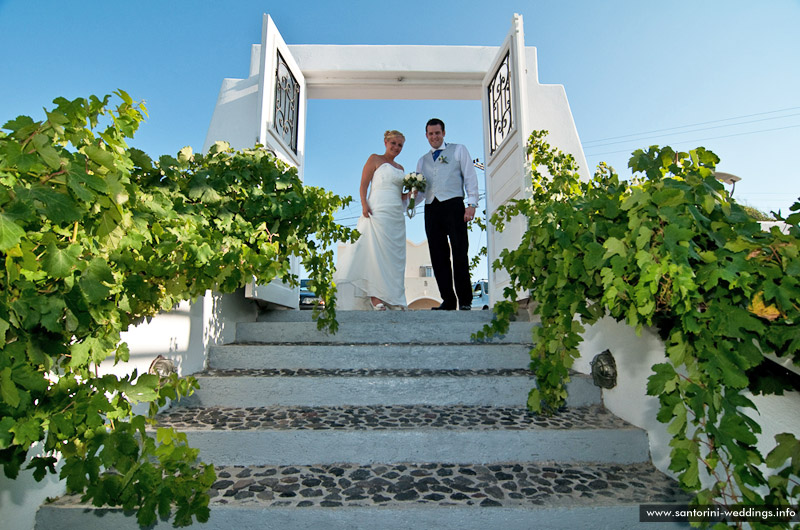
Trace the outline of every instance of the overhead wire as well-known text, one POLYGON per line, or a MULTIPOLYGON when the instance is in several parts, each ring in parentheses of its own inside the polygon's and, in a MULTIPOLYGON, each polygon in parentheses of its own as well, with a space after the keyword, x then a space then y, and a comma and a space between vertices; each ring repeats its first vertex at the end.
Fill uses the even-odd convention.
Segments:
MULTIPOLYGON (((800 107, 789 107, 783 109, 775 110, 695 123, 691 124, 610 137, 582 142, 582 144, 587 151, 609 146, 662 138, 672 136, 739 126, 800 116, 800 113, 790 111, 799 110, 800 107), (780 115, 719 125, 711 125, 765 115, 784 113, 780 115), (710 125, 712 126, 696 128, 701 125, 710 125)), ((698 142, 789 129, 800 127, 800 123, 787 126, 745 131, 723 135, 699 138, 688 140, 678 140, 669 143, 677 144, 698 142)), ((631 148, 625 149, 590 153, 586 153, 586 157, 592 157, 629 152, 631 148)))
MULTIPOLYGON (((584 145, 594 143, 601 143, 609 140, 613 140, 669 131, 680 129, 730 121, 752 117, 791 111, 796 110, 800 110, 800 107, 790 107, 782 109, 744 115, 733 117, 707 121, 684 125, 635 133, 604 138, 594 140, 590 140, 582 142, 584 145)), ((779 119, 786 116, 779 116, 772 118, 765 119, 779 119)), ((737 125, 732 123, 730 126, 737 125)), ((793 113, 791 116, 797 115, 793 113)), ((764 121, 762 120, 754 120, 757 121, 764 121)))
MULTIPOLYGON (((800 127, 800 123, 795 125, 792 125, 783 127, 764 129, 756 131, 750 131, 719 136, 701 138, 689 140, 682 140, 672 143, 677 144, 691 143, 703 141, 733 137, 768 132, 796 128, 800 127)), ((587 153, 586 157, 594 157, 610 154, 625 153, 630 151, 628 149, 627 149, 599 153, 587 153)))
MULTIPOLYGON (((754 123, 797 116, 800 116, 800 113, 791 114, 782 116, 758 119, 759 120, 753 120, 731 124, 719 125, 711 127, 707 127, 698 129, 692 129, 684 131, 667 134, 669 136, 680 134, 685 134, 710 130, 754 123)), ((600 147, 629 142, 663 137, 665 135, 657 135, 655 136, 646 136, 642 137, 597 144, 598 145, 589 146, 589 148, 600 147)), ((776 129, 767 129, 771 131, 776 129)))

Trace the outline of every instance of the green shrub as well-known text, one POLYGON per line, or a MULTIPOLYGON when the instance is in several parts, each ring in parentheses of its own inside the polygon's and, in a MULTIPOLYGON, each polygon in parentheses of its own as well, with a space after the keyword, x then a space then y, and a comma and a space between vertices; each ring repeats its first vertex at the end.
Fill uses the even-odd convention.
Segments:
POLYGON ((704 148, 678 153, 667 147, 636 151, 628 164, 636 176, 631 182, 620 181, 613 169, 601 163, 592 181, 581 183, 574 158, 548 146, 544 132, 534 132, 530 138, 532 196, 501 206, 490 220, 499 229, 517 214, 527 218, 527 229, 518 248, 503 250, 493 267, 506 269, 512 281, 503 294, 508 300, 496 304, 497 320, 485 328, 477 337, 504 331, 516 310, 515 293, 527 291, 543 326, 536 328, 531 356, 538 387, 531 391, 528 403, 532 410, 549 413, 564 405, 570 369, 578 353, 584 327, 607 315, 637 328, 654 325, 665 342, 669 362, 654 365, 647 392, 658 397, 661 407, 658 416, 673 437, 670 467, 685 488, 696 492, 699 503, 797 504, 799 499, 800 443, 790 434, 781 435, 765 463, 779 471, 766 478, 759 467, 765 460, 755 447, 759 424, 744 412, 755 407, 744 393, 749 387, 769 388, 774 382, 762 380, 763 351, 773 352, 800 365, 800 254, 799 202, 792 207, 789 234, 762 230, 754 218, 731 198, 713 174, 718 157, 704 148), (712 477, 711 485, 704 488, 700 480, 704 473, 712 477))
POLYGON ((262 285, 277 277, 295 283, 289 267, 288 256, 298 255, 315 280, 317 293, 328 302, 318 324, 336 330, 332 285, 333 261, 325 246, 337 240, 350 240, 351 232, 333 222, 333 212, 349 202, 318 188, 304 187, 295 172, 262 148, 234 152, 219 142, 205 155, 193 154, 190 147, 155 161, 127 144, 147 112, 123 91, 116 93, 121 102, 110 108, 109 97, 57 101, 42 122, 23 115, 5 124, 0 135, 0 257, 4 266, 0 284, 0 458, 6 475, 14 479, 25 462, 38 481, 56 470, 57 457, 64 459, 60 472, 69 492, 82 493, 84 501, 136 510, 139 523, 146 526, 174 512, 176 527, 208 519, 208 490, 215 479, 213 467, 197 462, 198 451, 187 446, 185 434, 159 427, 154 438, 148 429, 159 407, 194 391, 196 379, 133 373, 127 377, 97 376, 97 365, 112 354, 117 362, 128 360, 127 344, 120 342, 120 333, 135 323, 212 289, 229 293, 255 278, 262 285), (133 403, 150 402, 147 417, 132 413, 133 403), (29 449, 40 442, 44 453, 29 459, 29 449))

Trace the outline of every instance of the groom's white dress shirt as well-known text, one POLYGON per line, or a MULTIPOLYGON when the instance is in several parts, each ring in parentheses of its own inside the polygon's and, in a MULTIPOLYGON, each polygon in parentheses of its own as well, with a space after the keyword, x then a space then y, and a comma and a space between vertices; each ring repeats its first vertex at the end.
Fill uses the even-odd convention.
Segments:
POLYGON ((463 196, 466 190, 466 204, 478 204, 478 184, 477 175, 473 163, 465 146, 461 144, 443 143, 439 157, 434 162, 433 155, 434 149, 419 159, 416 171, 424 175, 427 182, 425 192, 418 193, 417 202, 424 200, 428 205, 436 198, 441 201, 463 196))

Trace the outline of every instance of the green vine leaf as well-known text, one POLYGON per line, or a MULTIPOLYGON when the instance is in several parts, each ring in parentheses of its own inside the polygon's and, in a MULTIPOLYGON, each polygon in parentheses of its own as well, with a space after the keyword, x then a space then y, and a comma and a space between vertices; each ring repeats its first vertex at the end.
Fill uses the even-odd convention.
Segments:
POLYGON ((6 367, 0 371, 0 395, 4 401, 12 408, 17 408, 20 403, 20 395, 16 386, 11 376, 11 367, 6 367))
POLYGON ((71 245, 64 249, 58 248, 53 242, 48 246, 42 261, 42 267, 45 272, 56 278, 65 278, 78 266, 81 249, 80 245, 75 244, 71 245))
POLYGON ((767 455, 766 464, 772 468, 782 468, 789 460, 789 467, 795 474, 800 473, 800 443, 791 433, 776 434, 775 439, 778 445, 767 455))
POLYGON ((71 223, 77 220, 82 216, 74 201, 68 195, 47 187, 39 185, 34 185, 29 189, 28 197, 37 203, 42 210, 45 216, 55 223, 71 223))
POLYGON ((648 395, 652 395, 657 396, 662 394, 674 392, 678 382, 678 376, 673 366, 669 364, 663 363, 652 366, 654 373, 648 378, 647 391, 648 395))
POLYGON ((25 230, 13 221, 11 218, 4 214, 0 213, 0 251, 5 252, 18 245, 22 238, 25 234, 25 230))
POLYGON ((605 242, 603 246, 606 250, 605 254, 603 255, 603 259, 609 258, 615 255, 625 256, 627 253, 627 247, 625 243, 621 240, 614 237, 609 237, 605 242))
POLYGON ((112 153, 94 145, 86 145, 81 149, 88 157, 92 161, 109 170, 115 170, 115 158, 112 153))

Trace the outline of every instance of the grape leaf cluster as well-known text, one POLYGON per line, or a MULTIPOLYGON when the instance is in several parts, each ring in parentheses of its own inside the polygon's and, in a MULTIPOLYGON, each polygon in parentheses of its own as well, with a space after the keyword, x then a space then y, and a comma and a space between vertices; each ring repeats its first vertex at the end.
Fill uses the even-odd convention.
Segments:
POLYGON ((656 329, 666 345, 667 362, 654 365, 647 392, 660 400, 659 418, 672 436, 671 467, 684 487, 697 493, 697 502, 796 505, 800 497, 800 444, 791 433, 778 435, 776 448, 764 458, 756 448, 756 434, 761 432, 747 389, 781 391, 785 388, 768 372, 763 352, 771 352, 800 366, 800 201, 793 204, 789 217, 776 216, 787 224, 789 232, 765 231, 729 194, 713 174, 719 157, 702 147, 684 153, 656 146, 634 152, 628 164, 636 177, 622 182, 612 168, 601 162, 592 180, 582 183, 574 157, 551 147, 545 140, 546 131, 535 131, 529 138, 531 197, 506 203, 493 214, 491 222, 500 230, 519 215, 527 226, 518 249, 504 249, 492 267, 506 269, 512 281, 503 294, 506 299, 495 306, 496 319, 475 336, 479 338, 505 331, 517 310, 517 293, 529 293, 534 313, 541 317, 542 326, 535 329, 531 365, 537 376, 537 387, 530 391, 528 405, 534 411, 550 414, 566 402, 566 385, 585 327, 606 315, 640 329, 646 326, 656 329), (775 471, 765 474, 764 463, 775 471))
POLYGON ((141 525, 172 516, 177 527, 209 519, 207 491, 216 478, 213 467, 198 461, 198 451, 187 446, 185 434, 153 425, 156 412, 168 402, 191 394, 198 384, 194 378, 133 373, 127 376, 98 375, 97 364, 113 355, 116 362, 128 361, 129 351, 119 334, 135 324, 211 290, 230 293, 254 279, 262 285, 276 278, 297 285, 288 257, 297 255, 310 273, 315 291, 327 304, 316 311, 319 326, 335 331, 332 242, 353 240, 354 232, 334 222, 334 213, 352 200, 301 183, 296 171, 279 160, 270 150, 258 147, 235 152, 219 141, 203 156, 185 147, 174 157, 164 155, 155 160, 127 143, 146 116, 146 107, 121 90, 101 98, 58 99, 40 122, 24 115, 7 122, 0 131, 0 397, 0 459, 6 475, 14 479, 25 465, 37 480, 57 471, 69 490, 98 506, 116 506, 135 511, 141 525), (150 403, 147 415, 134 412, 136 403, 150 403))

